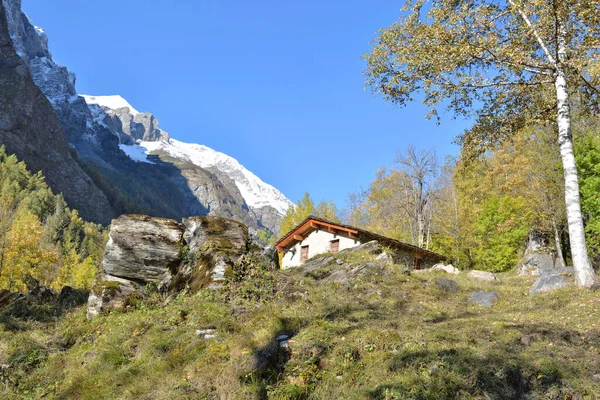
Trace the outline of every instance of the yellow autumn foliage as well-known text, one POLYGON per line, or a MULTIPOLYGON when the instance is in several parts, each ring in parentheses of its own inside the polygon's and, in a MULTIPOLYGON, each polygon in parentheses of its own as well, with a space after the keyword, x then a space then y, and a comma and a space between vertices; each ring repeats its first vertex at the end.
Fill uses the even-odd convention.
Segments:
POLYGON ((39 281, 47 282, 51 277, 52 267, 59 261, 58 253, 53 249, 46 248, 41 245, 42 230, 40 220, 30 212, 22 212, 15 217, 4 239, 2 249, 0 249, 0 288, 15 291, 27 291, 26 281, 31 277, 39 281))

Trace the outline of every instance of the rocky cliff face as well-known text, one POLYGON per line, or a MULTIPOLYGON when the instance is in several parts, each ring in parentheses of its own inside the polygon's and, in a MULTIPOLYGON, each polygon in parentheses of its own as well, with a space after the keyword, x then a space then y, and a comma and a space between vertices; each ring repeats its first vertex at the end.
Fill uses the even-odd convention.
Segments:
POLYGON ((82 96, 92 112, 95 121, 106 126, 112 133, 120 139, 120 143, 128 145, 132 145, 138 140, 150 141, 165 140, 169 140, 169 135, 165 132, 158 128, 158 121, 153 114, 145 112, 139 112, 132 107, 127 101, 120 96, 94 96, 82 95, 82 96))
POLYGON ((66 68, 55 63, 48 47, 48 39, 42 28, 33 26, 21 9, 21 0, 0 0, 6 7, 10 37, 18 54, 31 72, 32 78, 52 105, 68 141, 76 151, 80 161, 95 185, 103 191, 110 204, 110 210, 101 207, 99 211, 84 209, 82 204, 70 201, 74 196, 63 187, 68 203, 88 217, 105 211, 103 218, 91 217, 94 221, 105 222, 113 215, 136 212, 178 219, 191 215, 212 215, 233 218, 245 223, 252 229, 266 228, 277 233, 280 219, 291 204, 278 190, 266 184, 232 158, 201 145, 185 144, 183 153, 181 142, 174 141, 159 126, 157 118, 150 113, 137 111, 120 96, 79 96, 75 88, 76 76, 66 68), (217 154, 217 158, 205 156, 217 154), (142 148, 141 143, 149 144, 142 148), (146 153, 153 155, 149 159, 146 153))
POLYGON ((13 45, 7 26, 11 23, 23 35, 19 41, 21 49, 26 48, 33 54, 43 55, 45 50, 45 40, 43 35, 21 23, 24 16, 20 14, 20 9, 6 8, 0 2, 0 145, 4 145, 9 153, 14 153, 34 171, 43 171, 47 182, 54 192, 63 194, 69 205, 78 209, 83 217, 89 220, 108 223, 112 215, 112 210, 105 195, 96 187, 90 178, 82 169, 76 160, 76 156, 67 143, 64 132, 52 106, 48 100, 36 85, 26 63, 17 53, 13 45), (38 35, 38 40, 24 40, 32 34, 38 35), (6 15, 10 18, 7 23, 6 15))
POLYGON ((78 96, 75 87, 76 76, 66 68, 55 63, 48 47, 48 39, 42 28, 32 26, 28 18, 21 10, 21 0, 2 0, 7 10, 8 28, 13 44, 18 54, 28 66, 34 81, 51 103, 59 117, 60 121, 69 143, 76 143, 83 139, 94 140, 95 133, 90 112, 84 100, 78 96))
POLYGON ((176 293, 184 289, 196 291, 206 287, 219 287, 229 275, 243 264, 246 256, 250 254, 277 268, 276 259, 272 253, 255 244, 251 246, 251 240, 246 226, 236 221, 220 217, 209 217, 205 216, 185 218, 182 223, 163 218, 155 218, 143 215, 124 215, 112 221, 103 263, 103 270, 96 278, 88 302, 88 314, 90 318, 113 309, 122 309, 141 296, 143 297, 143 287, 148 284, 155 284, 162 293, 176 293))

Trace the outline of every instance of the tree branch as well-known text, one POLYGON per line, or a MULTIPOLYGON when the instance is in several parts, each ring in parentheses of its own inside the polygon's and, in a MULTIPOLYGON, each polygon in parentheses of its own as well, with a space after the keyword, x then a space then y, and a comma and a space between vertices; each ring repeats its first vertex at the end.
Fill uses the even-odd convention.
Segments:
POLYGON ((550 63, 556 68, 558 68, 558 66, 555 59, 550 52, 533 24, 526 14, 515 5, 514 0, 508 0, 509 4, 519 13, 524 21, 531 30, 535 38, 546 55, 550 63))
POLYGON ((503 82, 492 83, 480 84, 470 84, 464 85, 464 87, 475 88, 483 88, 505 86, 517 85, 532 86, 536 86, 544 84, 551 84, 554 82, 552 81, 526 82, 511 81, 507 81, 503 82))
POLYGON ((583 75, 579 74, 579 76, 586 85, 593 91, 598 94, 600 94, 600 90, 596 88, 593 84, 586 79, 583 75))

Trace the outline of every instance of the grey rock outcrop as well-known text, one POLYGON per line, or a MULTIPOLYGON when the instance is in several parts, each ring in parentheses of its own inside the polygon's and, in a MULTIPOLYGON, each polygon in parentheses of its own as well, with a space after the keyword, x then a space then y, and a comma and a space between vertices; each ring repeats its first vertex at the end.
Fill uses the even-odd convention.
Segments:
POLYGON ((492 307, 499 299, 499 295, 494 291, 487 292, 482 290, 478 290, 471 293, 471 298, 470 296, 469 302, 477 304, 484 307, 492 307))
POLYGON ((471 270, 467 275, 469 278, 479 280, 490 282, 496 281, 496 277, 493 273, 485 271, 475 270, 471 270))
POLYGON ((16 26, 17 31, 22 34, 13 36, 15 43, 20 44, 17 48, 25 49, 38 55, 44 52, 44 43, 22 39, 31 34, 31 25, 22 23, 26 18, 20 10, 20 1, 13 0, 9 1, 4 0, 0 7, 0 145, 6 146, 7 152, 13 154, 26 163, 29 169, 35 172, 42 171, 48 184, 54 193, 62 193, 69 206, 78 210, 85 219, 105 223, 112 217, 112 210, 106 197, 95 185, 78 163, 73 151, 69 146, 59 120, 50 102, 34 82, 32 75, 23 59, 17 54, 7 27, 9 23, 16 26), (7 22, 3 3, 10 5, 8 9, 11 20, 7 22))
POLYGON ((141 112, 133 113, 129 108, 125 107, 115 109, 111 109, 97 105, 90 106, 96 116, 96 119, 101 121, 116 136, 120 138, 121 143, 130 144, 134 144, 136 140, 150 141, 169 140, 169 134, 158 127, 159 121, 153 114, 146 112, 141 112), (102 109, 102 113, 97 109, 102 109))
POLYGON ((377 262, 369 262, 365 263, 360 263, 356 265, 351 265, 346 268, 334 270, 322 280, 326 282, 347 283, 363 277, 367 275, 378 274, 382 273, 385 269, 385 264, 377 262))
POLYGON ((65 67, 57 64, 53 59, 48 46, 48 39, 42 28, 33 26, 27 17, 21 10, 21 0, 1 0, 7 9, 8 19, 8 28, 18 54, 28 66, 35 83, 41 90, 52 105, 58 117, 63 130, 69 143, 75 144, 82 140, 94 142, 98 140, 91 113, 84 100, 77 93, 75 88, 76 76, 65 67))
POLYGON ((540 276, 534 283, 529 292, 530 295, 533 295, 541 293, 549 292, 556 289, 563 288, 567 285, 567 281, 565 277, 557 273, 545 273, 540 276))
POLYGON ((459 289, 458 285, 456 281, 444 278, 436 278, 436 285, 437 285, 439 289, 450 292, 457 292, 459 289))
POLYGON ((180 255, 183 231, 179 223, 173 220, 142 215, 124 215, 112 221, 109 236, 104 255, 103 268, 106 274, 127 279, 141 282, 158 284, 164 279, 166 274, 178 267, 180 260, 180 255))
POLYGON ((378 262, 383 263, 389 265, 393 264, 393 259, 387 252, 383 251, 383 252, 376 256, 375 260, 378 262))

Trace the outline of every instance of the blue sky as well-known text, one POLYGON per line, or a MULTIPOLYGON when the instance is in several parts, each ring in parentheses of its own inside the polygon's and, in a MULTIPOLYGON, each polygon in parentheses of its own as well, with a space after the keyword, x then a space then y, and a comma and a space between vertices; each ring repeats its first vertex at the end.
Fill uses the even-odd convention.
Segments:
POLYGON ((307 190, 315 200, 333 200, 343 209, 348 194, 368 186, 379 167, 392 164, 396 152, 411 143, 418 147, 435 147, 440 157, 458 152, 452 141, 468 124, 445 117, 440 127, 424 118, 427 111, 419 102, 401 109, 364 90, 364 61, 359 57, 366 52, 377 30, 391 24, 399 14, 401 2, 381 0, 364 1, 352 0, 255 1, 151 0, 23 0, 23 9, 35 23, 47 31, 54 59, 76 73, 78 93, 97 95, 121 94, 137 109, 155 114, 162 128, 179 140, 204 144, 234 157, 265 181, 277 187, 294 202, 307 190))

